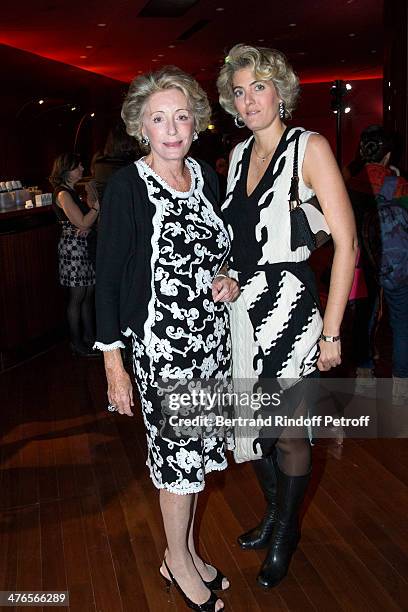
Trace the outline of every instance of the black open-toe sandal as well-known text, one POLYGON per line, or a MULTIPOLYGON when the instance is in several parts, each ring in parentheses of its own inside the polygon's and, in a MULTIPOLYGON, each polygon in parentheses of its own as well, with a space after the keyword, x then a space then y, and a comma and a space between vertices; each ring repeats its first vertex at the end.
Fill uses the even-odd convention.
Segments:
MULTIPOLYGON (((207 601, 202 604, 198 604, 189 599, 189 598, 184 592, 174 577, 167 564, 165 558, 163 561, 169 576, 169 578, 164 577, 160 571, 160 574, 166 583, 167 589, 169 589, 172 583, 174 585, 184 600, 189 609, 194 610, 198 612, 215 612, 216 603, 219 599, 217 595, 210 589, 210 596, 207 601)), ((225 608, 223 607, 218 611, 220 612, 225 608)))
MULTIPOLYGON (((227 587, 223 588, 222 583, 224 579, 229 579, 225 576, 224 576, 220 570, 214 566, 212 566, 216 571, 216 575, 211 581, 207 581, 203 580, 204 584, 211 590, 216 591, 222 590, 226 590, 230 587, 230 583, 227 587)), ((206 564, 209 565, 211 564, 206 564)))

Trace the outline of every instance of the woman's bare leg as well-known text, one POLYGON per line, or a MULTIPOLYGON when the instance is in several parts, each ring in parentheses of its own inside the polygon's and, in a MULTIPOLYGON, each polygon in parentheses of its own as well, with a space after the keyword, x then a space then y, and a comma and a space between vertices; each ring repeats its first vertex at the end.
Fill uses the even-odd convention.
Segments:
MULTIPOLYGON (((160 503, 167 543, 167 550, 165 555, 166 561, 179 586, 192 601, 198 604, 203 604, 210 597, 210 591, 204 584, 195 566, 188 546, 189 532, 192 515, 192 509, 193 495, 179 495, 171 493, 164 489, 160 489, 160 503)), ((221 610, 223 606, 222 600, 217 600, 215 611, 221 610)), ((169 577, 163 563, 161 570, 162 575, 169 577)))
MULTIPOLYGON (((191 519, 188 537, 188 548, 192 557, 195 566, 203 579, 208 582, 214 579, 216 575, 216 570, 212 566, 205 563, 198 554, 195 548, 194 534, 195 516, 198 498, 198 494, 193 494, 192 511, 192 517, 191 519)), ((222 584, 223 589, 228 588, 229 582, 225 577, 222 584)))

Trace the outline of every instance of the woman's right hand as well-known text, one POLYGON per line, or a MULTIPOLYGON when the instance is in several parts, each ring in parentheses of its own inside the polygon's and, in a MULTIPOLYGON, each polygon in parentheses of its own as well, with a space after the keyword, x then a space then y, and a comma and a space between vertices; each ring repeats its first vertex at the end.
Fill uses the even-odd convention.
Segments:
POLYGON ((120 349, 116 349, 113 351, 108 351, 104 352, 105 368, 108 386, 107 394, 110 405, 114 406, 119 414, 125 414, 129 416, 133 416, 132 407, 134 406, 133 395, 133 387, 129 376, 123 366, 120 349))

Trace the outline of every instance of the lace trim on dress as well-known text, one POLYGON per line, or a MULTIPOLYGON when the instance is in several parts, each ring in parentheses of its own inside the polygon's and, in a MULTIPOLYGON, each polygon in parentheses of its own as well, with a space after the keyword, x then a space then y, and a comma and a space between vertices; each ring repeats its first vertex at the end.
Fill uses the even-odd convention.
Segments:
POLYGON ((151 329, 155 321, 155 306, 156 302, 155 281, 154 275, 156 262, 159 256, 159 249, 158 242, 162 227, 164 215, 164 209, 165 203, 161 200, 155 199, 155 191, 156 189, 148 179, 148 175, 151 174, 158 180, 158 178, 152 170, 144 161, 140 159, 135 164, 140 176, 146 185, 149 200, 155 205, 156 209, 152 220, 153 226, 153 230, 151 240, 152 251, 151 264, 151 297, 148 306, 148 314, 144 325, 143 342, 148 345, 151 338, 151 329))
POLYGON ((195 188, 195 182, 189 157, 185 159, 185 164, 189 171, 191 184, 190 183, 190 188, 187 192, 178 191, 171 187, 160 175, 156 174, 154 170, 146 163, 145 158, 141 158, 135 162, 136 166, 142 166, 144 175, 146 176, 149 174, 153 176, 157 181, 157 182, 174 196, 176 197, 187 198, 192 195, 195 188))
POLYGON ((93 349, 98 349, 104 352, 111 351, 112 351, 119 348, 125 348, 125 346, 123 342, 119 340, 114 342, 110 344, 105 344, 101 342, 95 342, 93 346, 93 349))
MULTIPOLYGON (((171 487, 168 483, 164 484, 159 482, 155 476, 148 460, 147 459, 146 464, 150 471, 150 477, 155 487, 159 489, 163 489, 168 491, 174 494, 181 495, 185 495, 197 493, 203 491, 205 487, 205 479, 201 482, 191 482, 188 486, 180 487, 171 487)), ((215 465, 205 471, 205 475, 206 475, 213 471, 222 471, 228 467, 227 458, 221 464, 215 465)))

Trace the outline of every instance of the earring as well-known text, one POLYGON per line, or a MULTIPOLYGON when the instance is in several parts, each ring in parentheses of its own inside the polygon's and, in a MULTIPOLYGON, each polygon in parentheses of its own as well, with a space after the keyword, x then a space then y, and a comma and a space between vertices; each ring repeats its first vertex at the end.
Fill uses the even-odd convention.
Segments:
POLYGON ((239 114, 236 114, 234 118, 234 122, 235 124, 238 128, 242 128, 245 127, 245 123, 242 118, 241 118, 239 114))
POLYGON ((197 141, 198 139, 198 135, 197 131, 194 131, 193 137, 192 139, 193 141, 197 141))
POLYGON ((280 119, 284 119, 286 113, 285 104, 283 100, 280 100, 279 103, 279 115, 280 119))
POLYGON ((141 143, 146 146, 148 146, 150 143, 150 141, 148 137, 143 135, 142 135, 141 139, 141 143))

